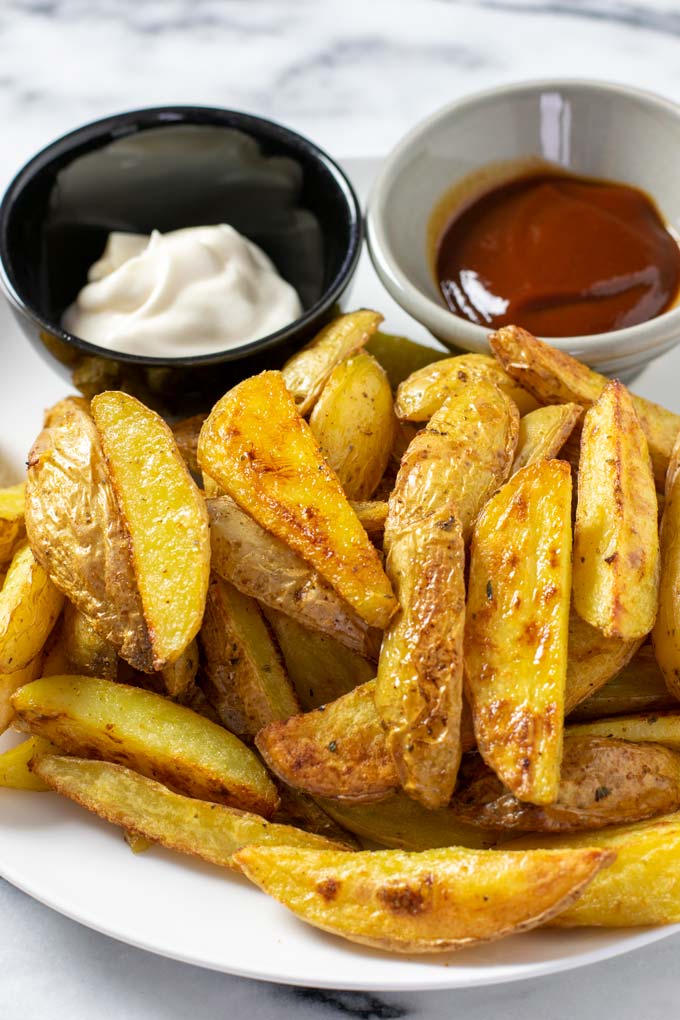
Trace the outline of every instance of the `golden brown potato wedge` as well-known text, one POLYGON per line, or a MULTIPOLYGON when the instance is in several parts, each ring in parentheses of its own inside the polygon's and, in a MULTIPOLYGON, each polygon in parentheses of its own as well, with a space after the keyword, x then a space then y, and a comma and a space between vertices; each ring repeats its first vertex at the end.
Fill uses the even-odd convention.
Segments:
POLYGON ((29 545, 24 545, 14 554, 0 594, 0 674, 10 674, 24 669, 38 656, 60 613, 64 600, 63 596, 52 583, 45 570, 37 561, 29 545))
POLYGON ((448 358, 450 355, 448 351, 418 343, 404 337, 377 331, 369 340, 365 349, 377 359, 387 373, 391 386, 395 390, 401 382, 414 372, 426 365, 448 358))
POLYGON ((435 811, 427 809, 400 791, 380 802, 366 804, 321 798, 319 802, 323 809, 342 826, 362 838, 387 847, 408 850, 425 850, 450 846, 484 849, 493 846, 498 842, 499 834, 461 821, 446 807, 435 811))
POLYGON ((51 788, 41 780, 31 769, 32 762, 44 754, 58 753, 58 749, 49 741, 37 736, 33 736, 0 754, 0 787, 40 792, 46 791, 51 788))
POLYGON ((453 394, 459 394, 472 384, 482 379, 497 386, 515 403, 522 415, 537 408, 537 403, 531 395, 514 381, 492 357, 479 354, 464 354, 459 356, 430 364, 416 371, 401 383, 396 393, 395 410, 398 418, 404 421, 420 422, 429 420, 453 394))
POLYGON ((285 719, 299 711, 300 707, 282 661, 257 602, 214 574, 209 587, 205 614, 199 638, 203 654, 203 669, 202 686, 210 702, 218 712, 223 725, 240 737, 252 737, 261 729, 273 721, 285 719))
POLYGON ((615 855, 604 850, 586 849, 553 853, 538 851, 524 853, 447 848, 414 853, 392 850, 345 855, 336 852, 249 846, 235 856, 236 863, 250 879, 309 923, 353 941, 398 952, 418 953, 446 951, 494 939, 540 925, 575 901, 600 869, 611 863, 615 855))
POLYGON ((216 404, 203 427, 199 441, 198 455, 200 464, 237 503, 260 524, 311 564, 369 625, 384 628, 396 608, 394 596, 375 549, 347 501, 338 480, 328 466, 307 423, 300 416, 279 372, 268 371, 240 382, 216 404))
POLYGON ((363 309, 337 317, 321 330, 314 339, 287 361, 282 370, 283 380, 294 401, 300 415, 307 415, 315 404, 335 367, 359 351, 376 331, 383 317, 379 313, 363 309))
MULTIPOLYGON (((587 408, 597 401, 609 380, 567 354, 553 348, 517 326, 507 326, 490 335, 490 346, 506 372, 544 404, 575 403, 587 408)), ((680 416, 643 398, 633 395, 632 399, 641 427, 646 436, 657 484, 663 489, 667 467, 680 427, 680 416)))
POLYGON ((199 479, 201 473, 197 458, 197 450, 200 431, 206 416, 201 413, 182 420, 172 426, 173 435, 179 451, 193 476, 199 479))
POLYGON ((154 668, 159 671, 176 660, 195 637, 202 619, 209 577, 210 547, 208 520, 204 502, 177 448, 169 428, 159 416, 129 395, 121 392, 101 393, 93 399, 91 407, 114 492, 129 535, 134 570, 149 634, 154 668))
POLYGON ((578 478, 578 496, 574 534, 573 579, 573 604, 579 615, 606 635, 631 640, 644 637, 653 627, 656 615, 659 589, 659 546, 656 496, 646 440, 627 390, 617 381, 611 381, 584 418, 578 478))
POLYGON ((616 858, 611 866, 596 877, 577 902, 551 920, 549 924, 561 927, 578 926, 636 927, 643 925, 676 923, 680 921, 680 811, 667 816, 625 826, 604 829, 598 832, 556 836, 526 836, 507 845, 509 849, 532 848, 539 846, 557 850, 591 847, 616 853, 616 858))
POLYGON ((486 762, 516 797, 537 804, 550 804, 557 797, 562 744, 571 572, 571 472, 568 464, 553 460, 537 462, 522 469, 487 503, 476 523, 471 546, 465 645, 465 677, 479 749, 486 762))
POLYGON ((213 570, 243 593, 298 620, 301 624, 330 635, 349 648, 376 659, 379 641, 369 627, 308 563, 254 521, 227 496, 206 500, 210 523, 213 570))
POLYGON ((4 732, 13 720, 15 714, 11 699, 16 690, 35 679, 42 674, 42 659, 39 655, 23 669, 7 674, 0 674, 0 735, 4 732))
POLYGON ((633 657, 627 665, 610 680, 579 704, 569 715, 568 722, 578 722, 636 713, 645 713, 652 714, 666 710, 680 709, 680 703, 668 692, 663 675, 656 662, 651 645, 644 645, 633 657))
POLYGON ((25 490, 25 482, 14 486, 0 489, 0 567, 4 567, 10 561, 17 546, 22 540, 25 533, 24 518, 25 490))
POLYGON ((272 628, 284 658, 287 673, 294 687, 302 710, 306 712, 331 702, 375 677, 375 665, 328 635, 306 628, 295 619, 271 608, 265 608, 265 615, 272 628))
POLYGON ((603 737, 638 743, 654 743, 680 752, 680 705, 677 709, 661 713, 641 713, 593 720, 570 725, 567 731, 571 738, 576 736, 603 737))
POLYGON ((69 674, 99 677, 115 681, 118 673, 118 658, 115 646, 95 630, 86 616, 71 603, 67 601, 64 607, 60 628, 60 633, 63 654, 66 660, 66 667, 60 671, 69 674))
POLYGON ((572 403, 539 407, 520 418, 518 445, 512 468, 512 474, 527 465, 541 459, 551 459, 558 456, 562 448, 582 416, 584 410, 578 405, 572 403))
POLYGON ((232 734, 189 709, 150 692, 105 680, 87 677, 59 676, 37 680, 24 686, 12 697, 20 728, 51 740, 69 754, 97 757, 128 766, 191 796, 225 803, 268 816, 276 809, 278 802, 276 791, 259 759, 232 734))
POLYGON ((187 647, 174 662, 166 666, 161 672, 165 689, 169 696, 185 704, 189 701, 190 693, 194 687, 199 667, 199 653, 197 640, 193 639, 187 647))
MULTIPOLYGON (((462 766, 459 784, 450 806, 452 813, 464 822, 498 830, 513 829, 534 832, 564 832, 596 829, 609 825, 624 824, 680 809, 680 755, 658 744, 640 745, 625 739, 611 739, 593 723, 595 730, 590 730, 587 725, 571 728, 566 733, 558 794, 554 803, 541 806, 521 802, 511 794, 478 755, 466 756, 462 766)), ((676 733, 680 738, 680 714, 676 719, 676 733)))
POLYGON ((323 849, 346 850, 335 842, 286 825, 271 823, 256 815, 228 807, 221 803, 209 803, 178 794, 155 781, 118 764, 56 755, 46 755, 33 762, 33 770, 48 786, 103 818, 171 849, 196 856, 219 866, 233 868, 232 855, 239 849, 252 843, 280 846, 288 845, 323 849))
POLYGON ((568 714, 585 699, 589 697, 626 666, 640 646, 640 639, 626 640, 616 636, 607 637, 599 630, 587 623, 572 610, 570 614, 569 626, 567 673, 565 695, 565 714, 568 714))
POLYGON ((329 465, 335 472, 349 500, 369 500, 383 475, 389 459, 396 427, 391 389, 385 372, 372 355, 361 353, 335 367, 310 415, 309 424, 329 465))
POLYGON ((669 690, 675 697, 680 698, 680 432, 670 458, 665 487, 665 502, 660 531, 660 554, 661 566, 659 592, 658 614, 652 635, 655 655, 669 690))

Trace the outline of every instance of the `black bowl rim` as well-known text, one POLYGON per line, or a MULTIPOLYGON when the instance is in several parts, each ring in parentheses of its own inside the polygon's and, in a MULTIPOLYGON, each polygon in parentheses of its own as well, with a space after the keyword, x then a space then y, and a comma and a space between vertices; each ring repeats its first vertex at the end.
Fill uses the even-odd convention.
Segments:
POLYGON ((110 115, 83 125, 55 139, 28 160, 10 182, 0 205, 0 281, 4 286, 8 299, 49 333, 86 354, 115 361, 148 366, 195 366, 235 361, 276 346, 309 327, 337 301, 355 271, 361 252, 364 229, 361 206, 352 183, 336 161, 310 139, 277 122, 252 114, 227 108, 189 105, 174 105, 136 109, 110 115), (10 212, 20 193, 35 175, 56 159, 72 150, 76 144, 94 141, 104 133, 116 133, 122 138, 139 130, 172 124, 208 124, 252 131, 257 141, 258 135, 283 143, 294 152, 302 152, 322 166, 344 202, 350 218, 350 240, 339 270, 320 298, 298 318, 275 332, 241 346, 207 354, 172 357, 136 355, 95 345, 65 331, 62 327, 39 314, 19 290, 9 270, 9 249, 7 233, 10 212))

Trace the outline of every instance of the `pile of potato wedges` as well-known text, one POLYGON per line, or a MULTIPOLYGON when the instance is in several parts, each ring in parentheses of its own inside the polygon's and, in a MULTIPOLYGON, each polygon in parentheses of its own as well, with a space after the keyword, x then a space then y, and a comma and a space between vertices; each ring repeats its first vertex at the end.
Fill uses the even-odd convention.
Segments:
POLYGON ((680 417, 634 394, 514 326, 491 335, 492 355, 449 356, 379 331, 381 315, 362 310, 338 317, 282 367, 237 383, 210 411, 172 426, 123 391, 67 398, 49 410, 29 456, 26 483, 0 491, 0 733, 12 725, 27 738, 0 755, 0 787, 57 791, 120 828, 136 853, 157 843, 240 872, 314 926, 371 946, 404 953, 447 951, 544 925, 641 925, 680 921, 680 417))

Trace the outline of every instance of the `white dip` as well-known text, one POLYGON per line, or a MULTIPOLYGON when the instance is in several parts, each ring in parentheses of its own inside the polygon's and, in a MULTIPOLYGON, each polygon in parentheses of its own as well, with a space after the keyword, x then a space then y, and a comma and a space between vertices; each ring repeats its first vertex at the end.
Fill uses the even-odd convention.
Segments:
POLYGON ((102 256, 88 271, 88 282, 63 317, 63 327, 70 333, 93 344, 116 351, 148 356, 177 357, 206 354, 240 346, 276 331, 298 318, 302 310, 296 291, 280 275, 263 251, 227 224, 181 229, 164 234, 154 231, 151 236, 111 232, 102 256))

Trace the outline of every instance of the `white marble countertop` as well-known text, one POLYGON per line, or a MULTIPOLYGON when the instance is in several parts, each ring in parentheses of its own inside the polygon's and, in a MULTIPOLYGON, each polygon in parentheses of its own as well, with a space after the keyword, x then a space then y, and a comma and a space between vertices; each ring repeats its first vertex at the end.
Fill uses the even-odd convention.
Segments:
MULTIPOLYGON (((525 78, 566 75, 623 81, 680 99, 680 7, 672 0, 255 0, 0 0, 0 118, 4 128, 0 156, 0 185, 4 185, 27 157, 55 136, 83 122, 125 108, 175 102, 235 107, 278 119, 307 134, 338 157, 380 156, 417 120, 449 100, 478 89, 525 78)), ((562 975, 488 989, 401 995, 296 990, 229 977, 155 957, 94 933, 44 907, 0 880, 0 1018, 48 1017, 52 1020, 183 1020, 187 1017, 318 1018, 344 1016, 372 1020, 419 1017, 435 1020, 457 1016, 482 1020, 502 1014, 506 1020, 619 1017, 657 1020, 676 1015, 680 1000, 676 954, 680 948, 680 935, 624 957, 562 975)))

